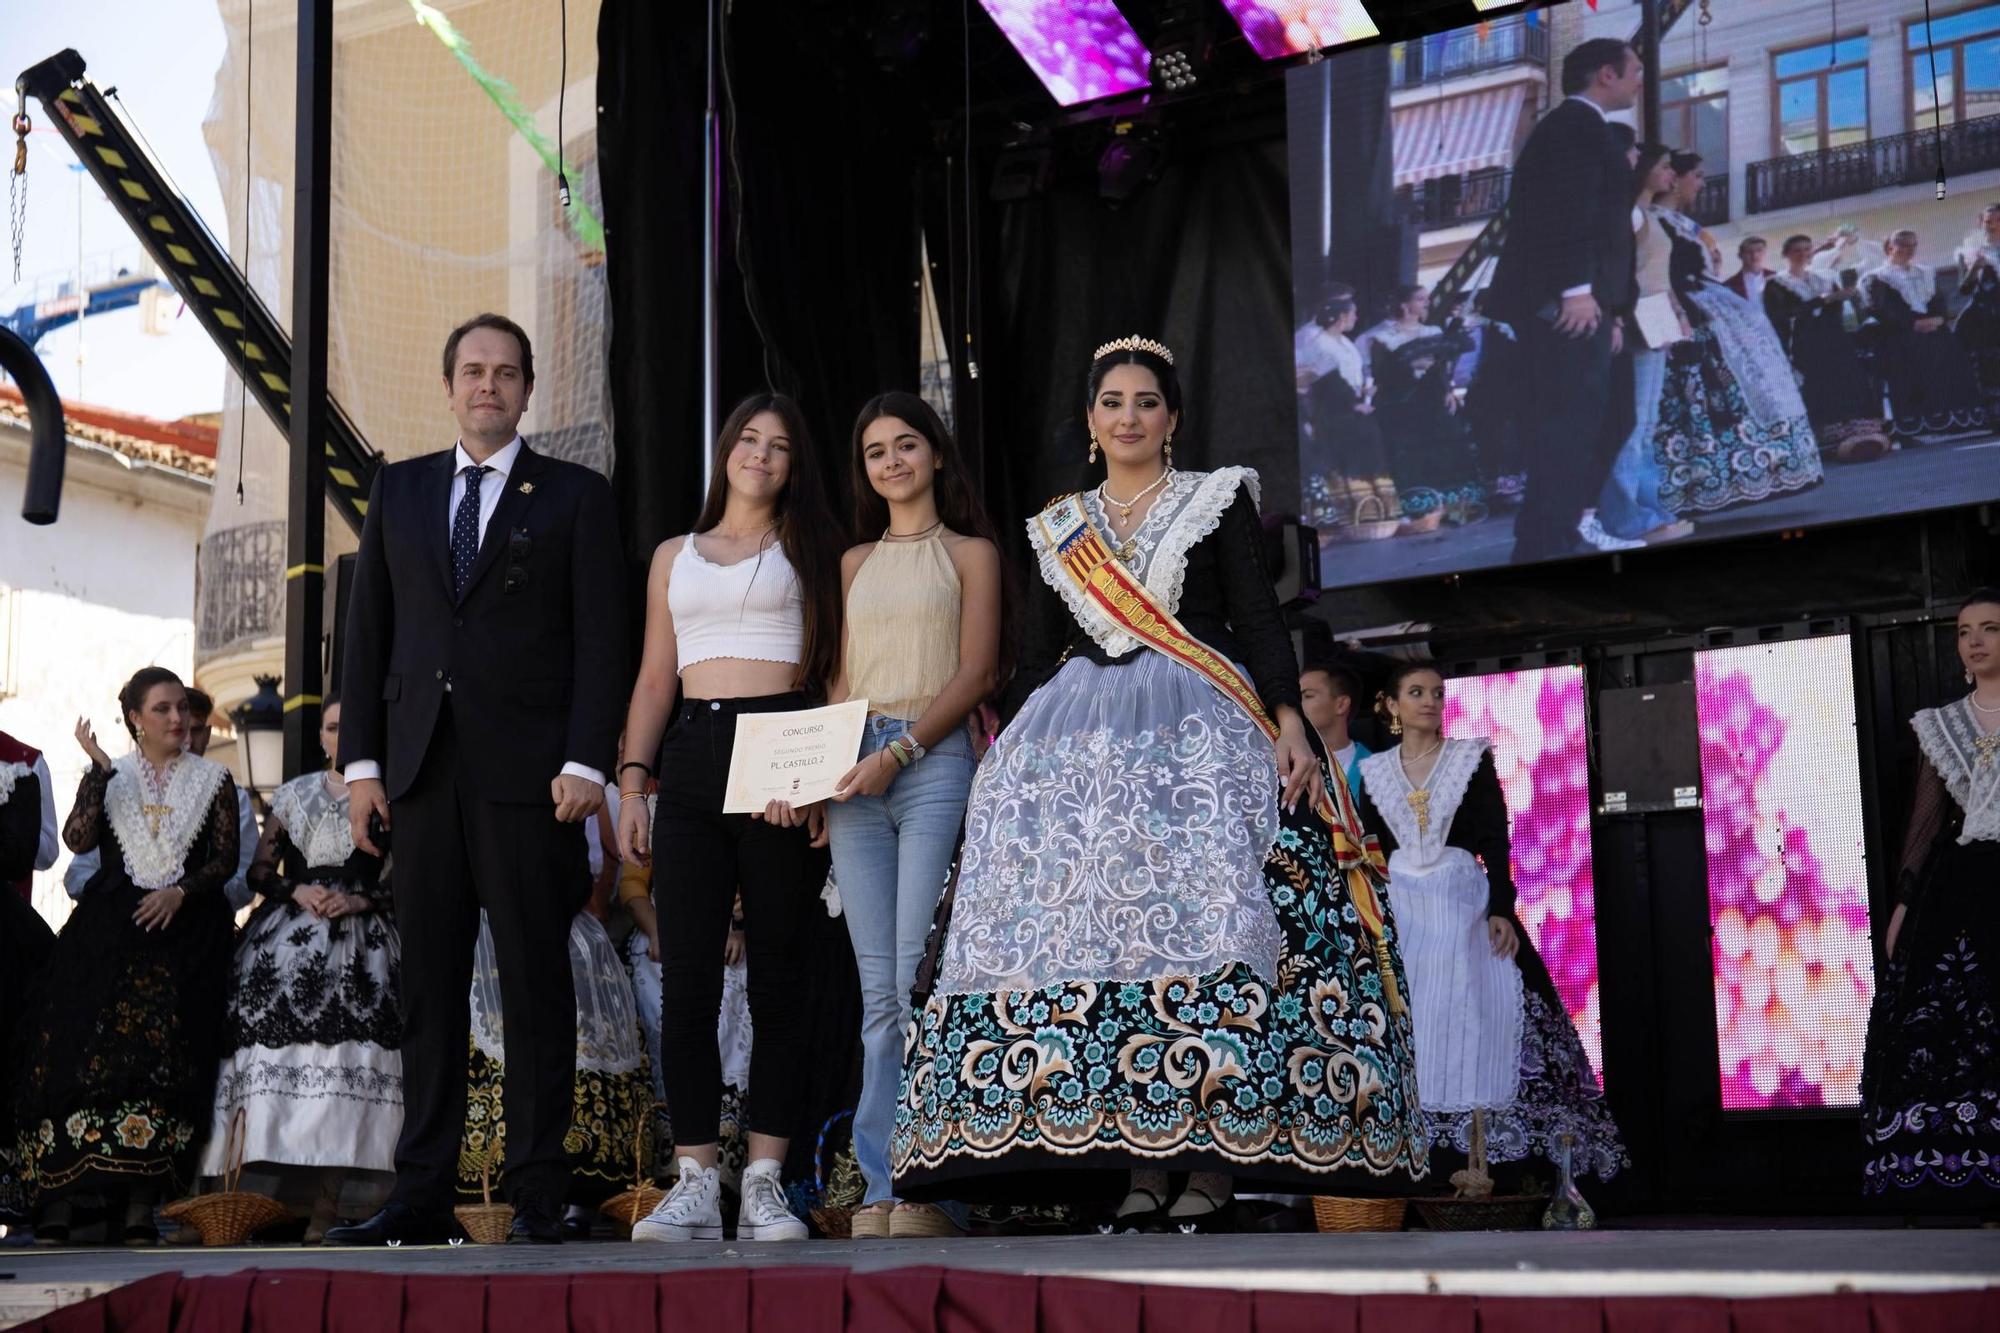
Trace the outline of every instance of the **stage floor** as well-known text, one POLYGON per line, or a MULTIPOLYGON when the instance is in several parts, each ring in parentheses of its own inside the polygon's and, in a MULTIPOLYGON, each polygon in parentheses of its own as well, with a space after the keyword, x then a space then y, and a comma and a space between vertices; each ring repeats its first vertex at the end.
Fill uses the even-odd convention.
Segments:
POLYGON ((859 1271, 926 1266, 1222 1288, 1363 1293, 1427 1293, 1526 1296, 1694 1295, 1737 1298, 1861 1291, 1942 1291, 1986 1286, 2000 1280, 2000 1229, 1925 1230, 1829 1227, 1810 1229, 1626 1229, 1581 1233, 1401 1233, 1228 1236, 1085 1236, 899 1241, 646 1245, 607 1241, 548 1247, 436 1247, 358 1250, 318 1248, 0 1249, 0 1328, 162 1271, 194 1276, 289 1268, 375 1271, 414 1275, 655 1272, 722 1266, 846 1266, 859 1271))

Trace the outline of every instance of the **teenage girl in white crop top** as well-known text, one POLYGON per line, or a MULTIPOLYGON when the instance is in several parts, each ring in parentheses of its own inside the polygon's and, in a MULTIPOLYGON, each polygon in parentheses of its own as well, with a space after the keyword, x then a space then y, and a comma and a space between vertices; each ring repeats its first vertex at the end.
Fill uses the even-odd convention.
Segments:
POLYGON ((750 1137, 737 1230, 738 1240, 799 1240, 807 1229, 787 1208, 777 1172, 800 1114, 807 1059, 803 1010, 790 990, 813 961, 803 939, 827 872, 822 812, 774 804, 762 816, 724 815, 721 806, 738 715, 805 708, 823 696, 839 646, 839 530, 830 510, 819 464, 796 406, 782 395, 759 395, 736 406, 717 444, 713 481, 695 532, 660 544, 650 565, 643 660, 629 708, 619 776, 619 842, 626 858, 653 862, 652 903, 633 906, 662 974, 662 1066, 679 1159, 679 1182, 652 1215, 633 1227, 634 1240, 721 1239, 720 1192, 716 1163, 722 1085, 716 1031, 722 984, 721 961, 734 900, 741 892, 753 1039, 745 1118, 750 1137), (657 767, 658 805, 650 825, 642 788, 657 767))

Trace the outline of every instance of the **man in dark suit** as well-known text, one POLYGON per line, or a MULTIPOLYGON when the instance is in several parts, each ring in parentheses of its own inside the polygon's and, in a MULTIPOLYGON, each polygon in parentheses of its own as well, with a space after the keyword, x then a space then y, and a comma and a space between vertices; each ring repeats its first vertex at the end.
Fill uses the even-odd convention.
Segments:
POLYGON ((450 1209, 466 1096, 469 989, 481 907, 494 939, 507 1031, 505 1192, 516 1209, 509 1242, 558 1242, 569 1173, 563 1146, 574 1092, 574 1000, 567 948, 570 921, 589 889, 584 823, 602 804, 625 701, 622 571, 611 492, 601 474, 530 451, 516 432, 535 383, 530 339, 513 321, 487 313, 453 331, 443 349, 444 388, 461 433, 453 449, 384 467, 373 484, 356 569, 347 634, 339 759, 349 786, 354 841, 367 850, 394 824, 394 906, 402 942, 404 1114, 392 1200, 368 1222, 327 1233, 335 1245, 436 1241, 454 1232, 450 1209))
POLYGON ((1565 99, 1534 128, 1514 167, 1505 234, 1484 308, 1514 328, 1529 375, 1520 424, 1527 475, 1525 500, 1516 520, 1515 562, 1636 545, 1604 537, 1589 511, 1608 473, 1615 422, 1625 414, 1614 400, 1612 363, 1622 337, 1618 321, 1634 303, 1633 191, 1629 163, 1607 129, 1606 113, 1634 106, 1643 84, 1644 66, 1628 43, 1593 38, 1570 51, 1561 68, 1565 99))

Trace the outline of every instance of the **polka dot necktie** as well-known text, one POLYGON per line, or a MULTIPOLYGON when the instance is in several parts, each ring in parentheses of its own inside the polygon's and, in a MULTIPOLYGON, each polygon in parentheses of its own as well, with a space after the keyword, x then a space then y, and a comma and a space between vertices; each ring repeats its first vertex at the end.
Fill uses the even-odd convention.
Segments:
POLYGON ((470 466, 462 472, 466 482, 465 492, 455 511, 451 532, 451 546, 455 596, 462 596, 478 553, 480 541, 481 487, 483 476, 492 471, 491 466, 470 466))

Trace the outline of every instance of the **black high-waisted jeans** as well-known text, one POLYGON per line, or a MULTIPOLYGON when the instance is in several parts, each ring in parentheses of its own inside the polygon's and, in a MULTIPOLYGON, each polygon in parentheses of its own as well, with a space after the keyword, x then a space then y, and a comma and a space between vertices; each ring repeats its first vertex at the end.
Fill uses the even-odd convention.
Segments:
POLYGON ((818 900, 828 872, 828 852, 810 847, 807 831, 721 811, 738 715, 811 707, 804 695, 792 693, 752 698, 681 701, 659 755, 659 786, 652 845, 652 894, 661 925, 663 1080, 677 1143, 698 1145, 717 1141, 721 1088, 717 1031, 722 983, 722 956, 734 899, 740 889, 744 912, 748 999, 754 1035, 744 1118, 747 1131, 789 1138, 800 1131, 800 1091, 805 1085, 804 1015, 793 982, 813 961, 799 956, 806 914, 823 910, 818 900))

